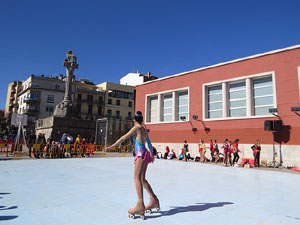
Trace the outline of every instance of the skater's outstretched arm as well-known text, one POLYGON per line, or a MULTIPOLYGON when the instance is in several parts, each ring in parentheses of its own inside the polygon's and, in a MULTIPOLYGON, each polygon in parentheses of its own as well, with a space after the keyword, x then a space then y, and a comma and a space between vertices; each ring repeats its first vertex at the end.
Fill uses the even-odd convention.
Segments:
POLYGON ((138 128, 138 126, 133 126, 135 127, 131 128, 131 130, 120 138, 112 145, 109 147, 107 147, 103 150, 110 150, 115 147, 119 145, 126 140, 132 135, 135 133, 138 128))

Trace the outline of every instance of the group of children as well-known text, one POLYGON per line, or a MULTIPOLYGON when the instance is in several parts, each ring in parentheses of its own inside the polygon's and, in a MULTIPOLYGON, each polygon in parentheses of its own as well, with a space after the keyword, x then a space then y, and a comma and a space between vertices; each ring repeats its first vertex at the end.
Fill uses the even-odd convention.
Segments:
POLYGON ((221 148, 223 149, 223 153, 220 152, 217 142, 217 140, 214 140, 210 139, 210 147, 209 145, 210 153, 210 160, 205 156, 206 150, 206 146, 203 139, 200 139, 199 149, 200 157, 199 162, 204 162, 209 161, 217 163, 219 162, 223 162, 225 166, 237 166, 237 163, 239 159, 239 153, 240 151, 238 147, 239 139, 237 139, 233 142, 226 139, 225 140, 221 148))
MULTIPOLYGON (((237 166, 237 163, 239 159, 239 153, 240 151, 238 147, 239 139, 237 139, 233 142, 226 139, 225 140, 221 148, 223 149, 223 153, 220 152, 217 142, 217 140, 210 140, 210 144, 209 148, 210 152, 210 158, 209 160, 206 156, 206 152, 207 148, 205 144, 203 139, 200 139, 199 148, 200 157, 196 156, 195 158, 191 157, 189 153, 187 141, 185 139, 184 144, 184 145, 179 155, 178 159, 181 160, 187 161, 188 159, 202 162, 206 162, 208 161, 217 163, 219 162, 223 162, 225 166, 237 166)), ((172 159, 177 158, 175 153, 173 149, 170 151, 169 147, 167 145, 166 150, 166 151, 164 155, 164 159, 172 159)))

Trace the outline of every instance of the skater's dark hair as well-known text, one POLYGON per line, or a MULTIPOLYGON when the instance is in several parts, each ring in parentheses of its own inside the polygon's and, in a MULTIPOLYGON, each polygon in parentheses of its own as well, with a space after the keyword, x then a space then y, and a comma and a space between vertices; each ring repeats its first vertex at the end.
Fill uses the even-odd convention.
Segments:
POLYGON ((140 124, 143 122, 143 116, 141 111, 137 111, 134 117, 134 120, 140 124))

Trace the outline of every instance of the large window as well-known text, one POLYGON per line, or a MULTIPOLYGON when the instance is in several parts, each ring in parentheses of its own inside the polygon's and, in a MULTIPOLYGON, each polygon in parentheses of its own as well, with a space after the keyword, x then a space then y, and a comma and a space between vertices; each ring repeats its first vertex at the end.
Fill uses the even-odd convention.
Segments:
POLYGON ((246 116, 246 85, 245 81, 241 81, 243 82, 233 83, 229 84, 229 116, 232 117, 237 117, 246 116))
POLYGON ((276 99, 274 95, 274 85, 273 81, 274 73, 271 72, 263 74, 250 76, 239 79, 229 80, 212 84, 204 85, 206 95, 204 99, 207 100, 203 103, 205 108, 204 113, 204 119, 221 119, 238 118, 260 116, 272 116, 268 109, 276 107, 276 99))
POLYGON ((190 118, 188 117, 189 111, 189 106, 188 91, 183 91, 178 93, 177 104, 178 119, 182 118, 186 118, 184 119, 187 120, 190 118))
POLYGON ((48 95, 47 100, 48 103, 54 103, 54 95, 48 95))
POLYGON ((147 97, 147 115, 146 122, 150 123, 161 122, 168 122, 185 121, 189 121, 189 92, 187 88, 183 89, 171 91, 155 94, 147 97))
POLYGON ((151 97, 150 100, 149 119, 150 117, 149 122, 157 122, 158 120, 158 98, 157 96, 155 97, 151 97))
POLYGON ((272 77, 267 77, 265 78, 257 79, 253 80, 253 88, 254 108, 254 114, 257 115, 264 115, 269 113, 268 110, 273 107, 273 90, 272 77))
POLYGON ((133 101, 134 97, 133 93, 126 92, 114 90, 109 90, 108 92, 108 96, 111 97, 126 99, 132 99, 133 101))
POLYGON ((223 116, 222 103, 222 85, 216 85, 218 86, 209 87, 208 90, 208 118, 219 118, 223 116))
POLYGON ((93 105, 89 105, 88 108, 88 114, 92 114, 93 110, 93 105))

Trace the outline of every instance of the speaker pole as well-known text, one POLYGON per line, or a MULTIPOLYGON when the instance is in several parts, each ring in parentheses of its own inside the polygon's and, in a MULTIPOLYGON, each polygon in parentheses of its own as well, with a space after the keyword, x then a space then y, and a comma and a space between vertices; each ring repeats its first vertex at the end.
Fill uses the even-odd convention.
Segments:
MULTIPOLYGON (((273 128, 272 132, 273 138, 273 160, 267 164, 267 167, 271 167, 275 168, 279 167, 280 164, 277 162, 276 163, 275 156, 277 155, 275 151, 275 134, 276 130, 275 132, 273 128)), ((273 127, 274 129, 274 126, 273 127)))

